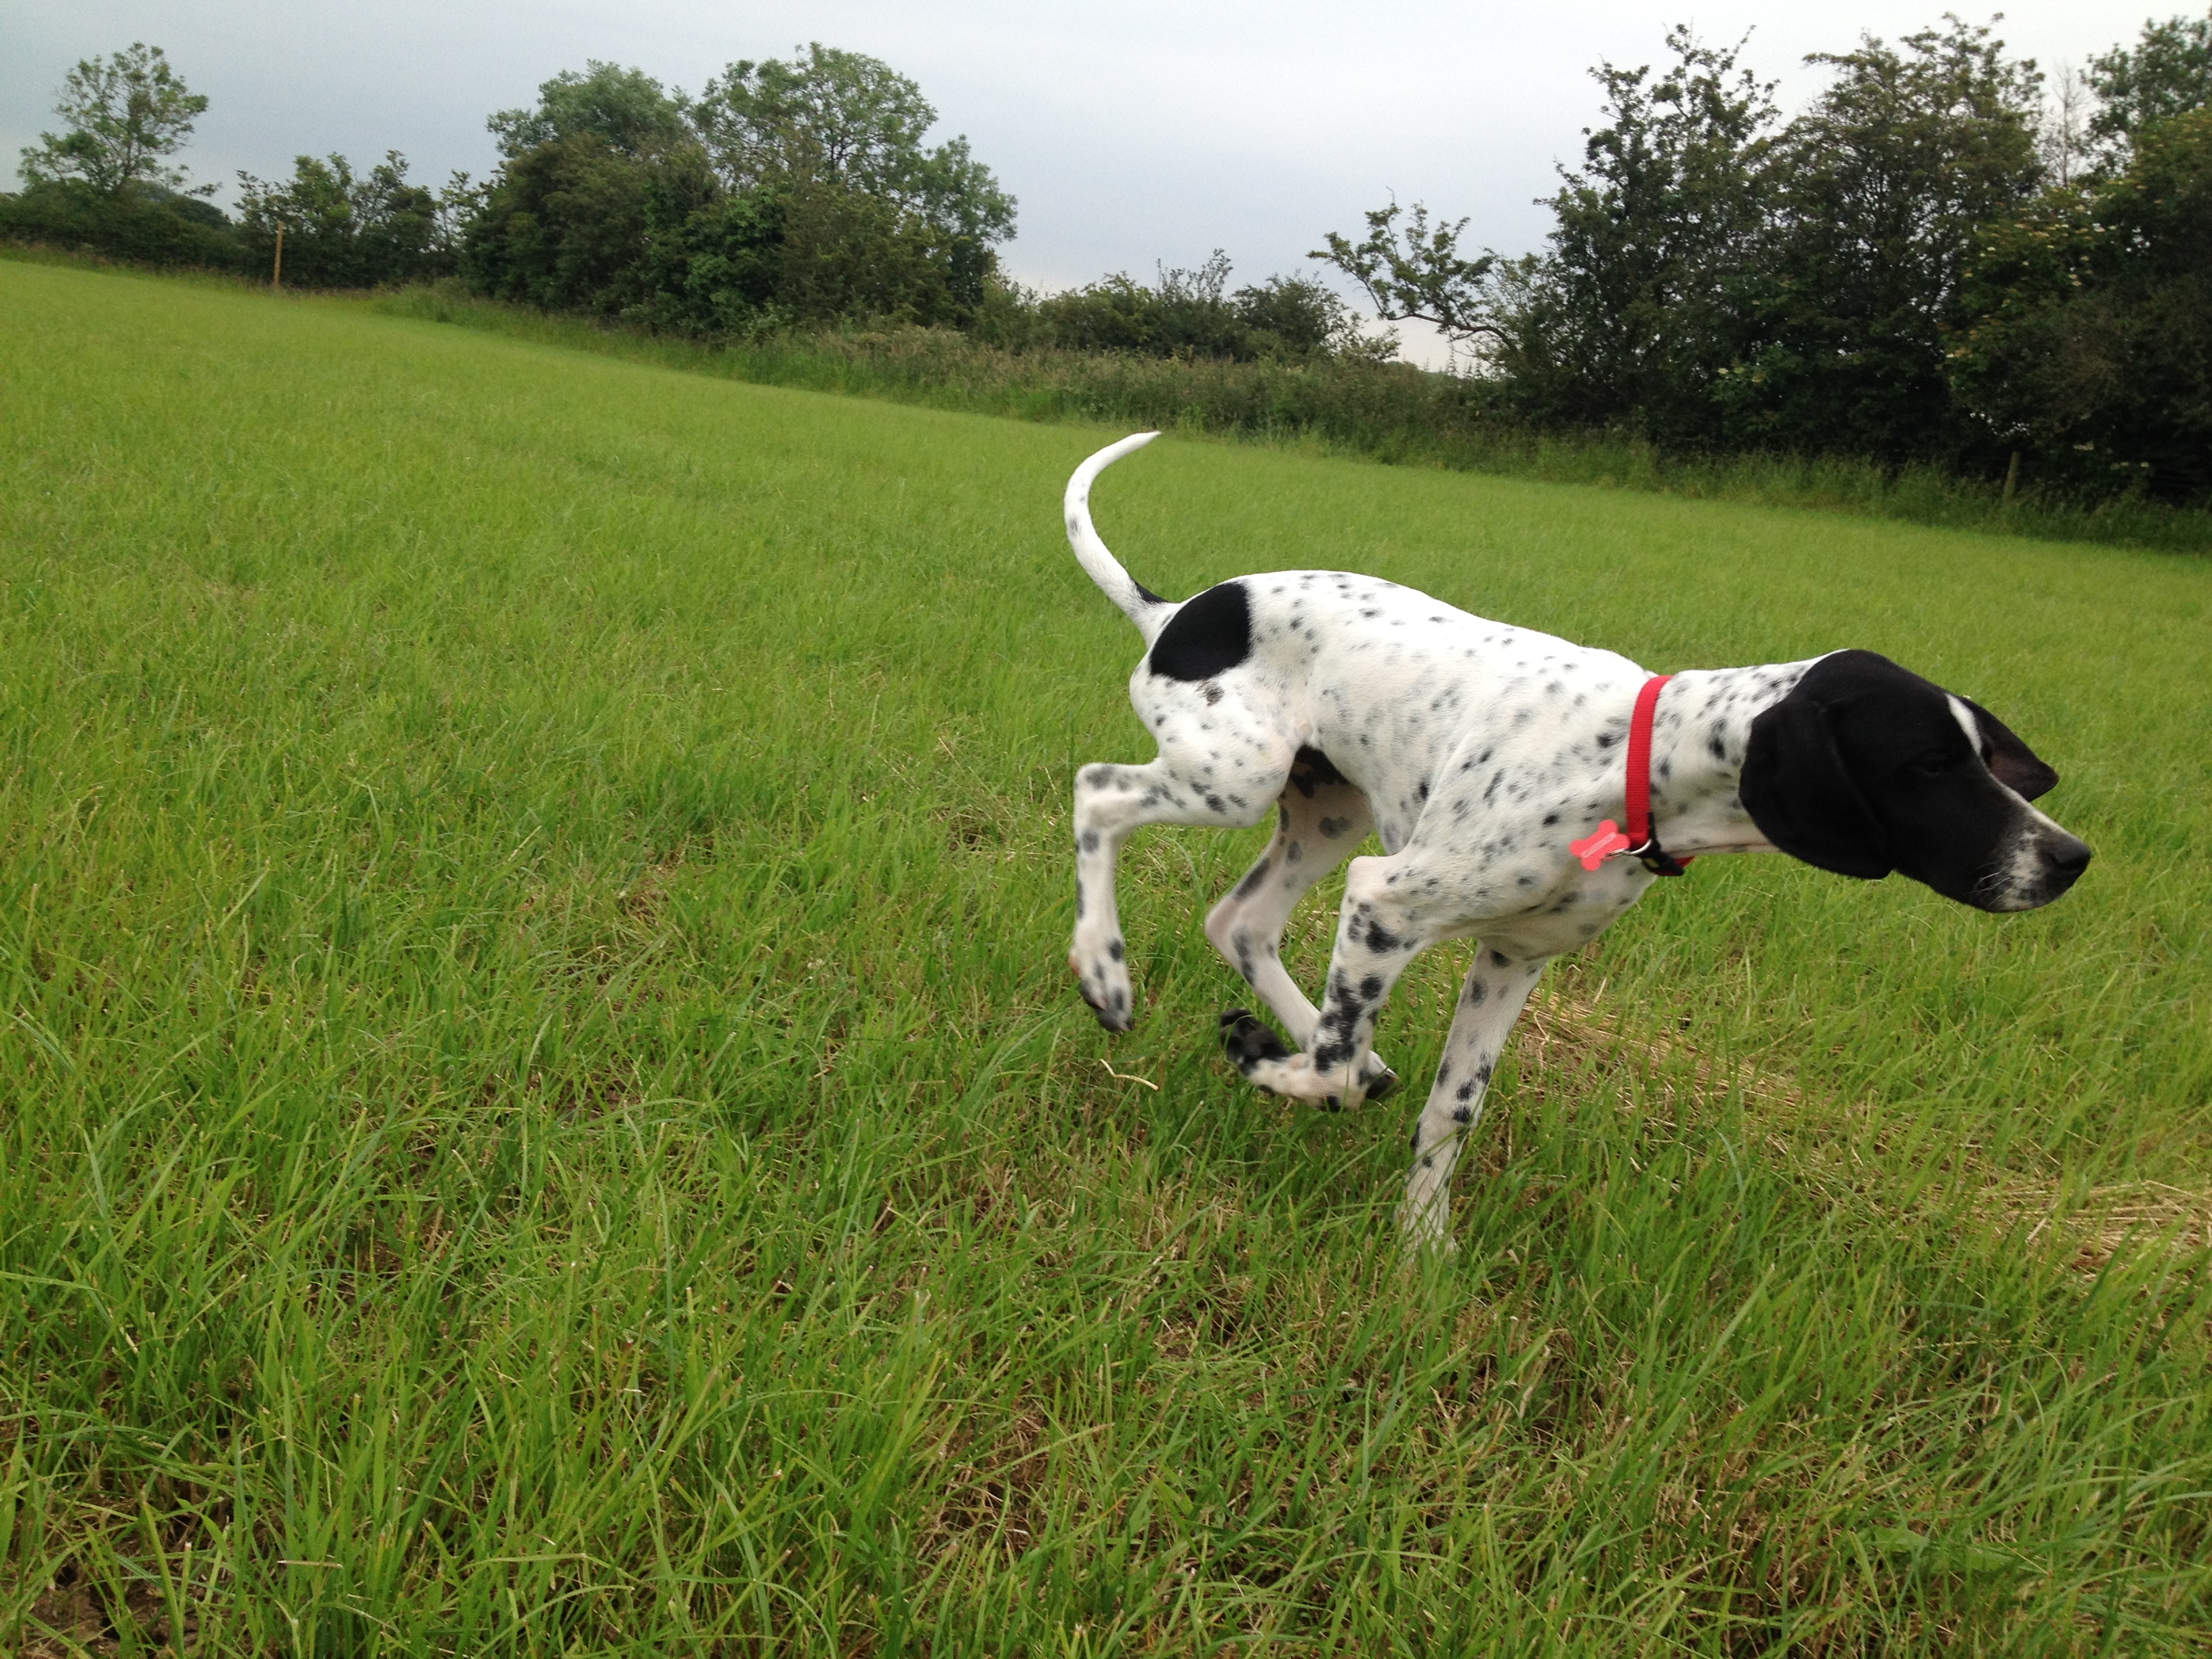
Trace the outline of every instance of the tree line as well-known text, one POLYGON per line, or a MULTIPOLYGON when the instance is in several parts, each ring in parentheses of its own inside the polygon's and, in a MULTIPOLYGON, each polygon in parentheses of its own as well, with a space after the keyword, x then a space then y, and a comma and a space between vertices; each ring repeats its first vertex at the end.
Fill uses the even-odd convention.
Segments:
MULTIPOLYGON (((1467 224, 1394 202, 1370 212, 1358 237, 1330 232, 1312 258, 1358 285, 1382 320, 1426 319, 1455 342, 1466 388, 1496 419, 1532 428, 1625 431, 1674 452, 1838 453, 2018 478, 2084 498, 2131 492, 2176 501, 2212 500, 2212 18, 2173 17, 2051 82, 1985 28, 1960 21, 1814 58, 1828 84, 1789 118, 1742 54, 1674 29, 1660 65, 1596 67, 1603 113, 1551 198, 1553 228, 1538 252, 1512 258, 1471 244, 1467 224)), ((485 296, 714 340, 862 323, 951 330, 1012 355, 1049 351, 1384 367, 1395 349, 1321 280, 1293 274, 1233 288, 1226 254, 1142 282, 1121 273, 1062 294, 1027 291, 1000 269, 1018 206, 962 137, 931 144, 937 114, 915 83, 877 59, 812 44, 786 60, 738 61, 690 95, 630 69, 595 62, 543 83, 535 104, 489 117, 501 163, 489 180, 417 185, 398 151, 360 172, 343 156, 297 158, 289 179, 240 175, 235 215, 216 209, 172 161, 205 105, 148 46, 78 64, 56 106, 67 128, 23 153, 21 193, 0 198, 0 234, 158 262, 267 271, 282 232, 286 281, 352 288, 453 276, 485 296)))
POLYGON ((1547 246, 1518 260, 1463 247, 1466 222, 1432 219, 1422 204, 1370 210, 1362 239, 1331 234, 1320 255, 1359 283, 1384 316, 1431 320, 1468 350, 1504 411, 1540 425, 1626 427, 1669 447, 1843 453, 2016 474, 2023 456, 2041 480, 2095 494, 2139 489, 2171 500, 2205 497, 2212 481, 2212 18, 2173 18, 2097 58, 2046 103, 2044 76, 1983 28, 1951 17, 1944 27, 1811 58, 1832 77, 1808 107, 1788 121, 1740 54, 1674 30, 1661 67, 1599 66, 1604 118, 1587 133, 1582 167, 1563 170, 1547 246))

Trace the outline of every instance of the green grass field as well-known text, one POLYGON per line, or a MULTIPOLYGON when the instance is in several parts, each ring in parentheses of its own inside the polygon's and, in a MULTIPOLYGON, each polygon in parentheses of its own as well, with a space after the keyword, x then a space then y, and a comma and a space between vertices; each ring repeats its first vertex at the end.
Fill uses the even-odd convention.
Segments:
MULTIPOLYGON (((1165 441, 1100 487, 1101 530, 1140 580, 1177 594, 1245 569, 1342 565, 1671 668, 1876 647, 1993 707, 2062 771, 2050 808, 2100 855, 2074 895, 2010 919, 1769 859, 1705 861, 1547 980, 1460 1176, 1454 1259, 1401 1255, 1391 1225, 1413 1098, 1327 1116, 1250 1093, 1215 1054, 1213 1017, 1237 989, 1197 923, 1262 836, 1150 831, 1124 865, 1139 1026, 1105 1037, 1068 981, 1067 790, 1077 763, 1149 756, 1122 690, 1138 641, 1066 550, 1057 504, 1069 468, 1109 435, 740 385, 309 301, 0 262, 0 1650, 46 1653, 2212 1653, 2212 562, 1165 441)), ((1419 1096, 1462 958, 1438 950, 1407 978, 1379 1040, 1419 1096)), ((1318 979, 1327 900, 1302 916, 1294 970, 1318 979)))

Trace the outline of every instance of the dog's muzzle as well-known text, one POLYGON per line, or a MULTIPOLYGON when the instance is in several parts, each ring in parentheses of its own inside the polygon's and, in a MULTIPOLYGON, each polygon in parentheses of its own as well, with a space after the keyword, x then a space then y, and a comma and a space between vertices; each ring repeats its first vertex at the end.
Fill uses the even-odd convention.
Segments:
POLYGON ((2087 869, 2094 854, 2085 842, 2053 825, 2035 825, 2022 832, 1973 897, 1978 908, 1998 913, 2022 912, 2046 906, 2067 892, 2087 869))

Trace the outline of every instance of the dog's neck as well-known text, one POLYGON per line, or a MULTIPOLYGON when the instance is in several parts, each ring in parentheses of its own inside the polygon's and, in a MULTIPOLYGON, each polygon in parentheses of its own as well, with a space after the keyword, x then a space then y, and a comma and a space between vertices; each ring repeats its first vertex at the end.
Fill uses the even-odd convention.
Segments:
POLYGON ((1740 796, 1741 777, 1754 719, 1791 690, 1816 659, 1796 663, 1680 672, 1663 690, 1654 720, 1651 763, 1654 830, 1664 848, 1677 858, 1725 853, 1775 850, 1743 807, 1740 796))

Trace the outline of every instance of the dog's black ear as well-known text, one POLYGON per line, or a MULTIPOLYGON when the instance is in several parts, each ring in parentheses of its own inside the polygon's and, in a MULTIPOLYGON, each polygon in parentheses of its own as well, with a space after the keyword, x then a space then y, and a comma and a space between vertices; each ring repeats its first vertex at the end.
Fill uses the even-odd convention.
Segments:
POLYGON ((1741 800, 1764 836, 1782 851, 1826 871, 1863 879, 1880 879, 1892 872, 1884 835, 1849 774, 1838 747, 1830 708, 1801 685, 1753 720, 1741 781, 1741 800))
POLYGON ((1997 718, 1972 699, 1960 699, 1972 712, 1980 732, 1990 750, 1986 765, 1995 779, 2025 799, 2033 799, 2048 792, 2058 782, 2058 775, 1997 718))

